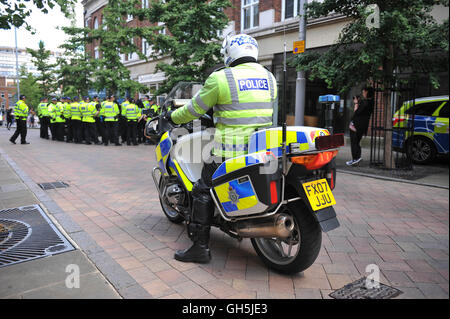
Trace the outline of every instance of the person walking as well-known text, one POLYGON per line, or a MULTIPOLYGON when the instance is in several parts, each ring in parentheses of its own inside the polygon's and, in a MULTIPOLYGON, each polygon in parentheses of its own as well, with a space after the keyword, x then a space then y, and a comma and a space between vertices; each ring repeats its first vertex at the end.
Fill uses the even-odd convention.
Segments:
POLYGON ((10 130, 13 120, 13 116, 12 112, 13 110, 12 108, 8 108, 6 112, 7 122, 7 126, 5 127, 9 130, 10 130))
POLYGON ((48 128, 49 130, 50 119, 48 109, 48 98, 44 97, 40 99, 42 100, 38 106, 37 110, 37 114, 39 118, 40 124, 40 137, 45 139, 49 139, 48 128))
POLYGON ((374 106, 373 95, 373 88, 369 87, 365 87, 362 91, 362 98, 354 97, 353 101, 354 105, 354 113, 351 119, 350 126, 350 136, 351 146, 352 160, 346 162, 346 165, 351 166, 356 165, 362 161, 361 152, 361 148, 360 143, 363 136, 367 134, 370 118, 372 114, 374 106))
POLYGON ((174 259, 184 262, 194 262, 205 263, 210 261, 211 257, 209 248, 210 230, 213 219, 215 205, 210 194, 210 189, 212 185, 212 176, 215 171, 224 160, 248 153, 248 139, 255 129, 272 126, 273 104, 277 97, 277 82, 273 74, 257 62, 258 54, 258 44, 254 38, 245 34, 239 34, 225 39, 222 45, 221 53, 224 58, 225 67, 212 73, 207 79, 202 89, 184 106, 165 115, 176 124, 186 123, 200 117, 212 109, 216 129, 214 138, 215 142, 211 161, 207 160, 201 172, 201 178, 194 185, 192 191, 192 213, 187 224, 187 233, 193 243, 190 248, 176 251, 174 259))
POLYGON ((87 145, 91 145, 93 141, 97 145, 101 144, 98 139, 98 134, 96 128, 95 122, 95 118, 99 113, 96 108, 93 104, 89 103, 89 98, 85 97, 84 102, 80 105, 80 109, 82 117, 82 124, 86 142, 87 145))
POLYGON ((114 100, 114 96, 109 96, 107 100, 103 105, 99 114, 104 118, 105 132, 103 143, 106 147, 108 144, 108 142, 115 143, 116 146, 122 146, 118 139, 118 116, 120 112, 118 104, 114 100))
POLYGON ((129 99, 130 103, 125 106, 122 110, 122 116, 126 117, 127 123, 127 145, 131 145, 131 142, 134 146, 138 145, 136 138, 137 134, 137 122, 138 120, 141 116, 142 115, 139 107, 135 104, 133 99, 129 99))
POLYGON ((25 102, 27 97, 24 95, 20 95, 19 102, 18 100, 14 109, 14 113, 16 118, 16 129, 13 135, 11 136, 10 141, 11 143, 16 144, 16 138, 20 135, 21 140, 21 144, 31 144, 26 141, 27 131, 27 118, 29 109, 25 102))

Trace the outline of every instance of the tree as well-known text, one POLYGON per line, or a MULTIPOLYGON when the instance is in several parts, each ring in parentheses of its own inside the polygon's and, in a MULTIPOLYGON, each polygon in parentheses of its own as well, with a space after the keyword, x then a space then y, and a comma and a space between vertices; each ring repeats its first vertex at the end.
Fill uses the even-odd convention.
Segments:
MULTIPOLYGON (((33 8, 30 6, 27 7, 26 3, 30 3, 30 0, 0 0, 0 29, 11 29, 11 27, 16 27, 18 28, 24 25, 27 30, 31 30, 31 27, 26 20, 30 15, 33 8)), ((49 9, 59 6, 62 12, 68 17, 74 14, 74 6, 77 0, 32 0, 31 2, 34 7, 46 14, 48 13, 49 9)))
POLYGON ((145 37, 152 46, 152 58, 170 57, 171 63, 162 62, 157 65, 157 69, 165 73, 166 79, 156 94, 169 92, 175 84, 181 81, 194 81, 203 82, 208 75, 207 71, 220 62, 220 33, 228 23, 228 19, 223 9, 231 6, 231 2, 227 0, 172 0, 168 1, 154 1, 148 9, 135 13, 140 19, 144 18, 155 24, 159 22, 163 24, 146 31, 145 37))
POLYGON ((51 55, 51 51, 45 49, 44 41, 39 41, 39 50, 34 50, 27 47, 27 52, 31 54, 33 63, 36 67, 39 73, 39 76, 37 76, 37 82, 42 91, 43 95, 47 96, 54 91, 56 87, 55 70, 55 64, 50 64, 49 59, 51 55))
POLYGON ((392 108, 389 97, 389 89, 404 80, 404 73, 410 73, 410 80, 418 76, 426 75, 434 86, 439 86, 436 73, 442 70, 448 70, 448 19, 441 24, 437 23, 431 15, 431 11, 436 4, 448 6, 448 0, 326 0, 322 2, 312 2, 307 7, 307 14, 309 18, 316 18, 334 14, 341 14, 351 19, 343 29, 336 44, 332 46, 324 53, 306 53, 298 55, 292 63, 299 70, 307 71, 311 80, 318 78, 323 79, 328 85, 341 93, 345 93, 352 87, 361 83, 377 83, 385 89, 384 97, 385 127, 387 131, 385 138, 385 167, 393 168, 391 153, 392 132, 388 129, 392 128, 392 108))
POLYGON ((88 41, 98 43, 99 57, 92 60, 93 64, 93 69, 94 87, 98 90, 106 89, 108 94, 127 93, 133 95, 138 92, 146 92, 146 87, 130 78, 130 71, 123 65, 120 54, 130 54, 136 52, 141 58, 145 58, 139 49, 134 39, 139 36, 145 33, 146 28, 136 27, 127 27, 126 22, 127 15, 136 8, 140 6, 141 0, 135 0, 122 1, 118 0, 110 0, 104 10, 102 25, 99 29, 91 31, 88 41))
POLYGON ((58 69, 58 83, 62 88, 62 94, 70 96, 81 95, 87 95, 89 89, 92 85, 91 77, 92 71, 92 62, 85 52, 86 39, 88 35, 88 31, 84 29, 80 29, 72 26, 73 27, 62 27, 62 29, 69 37, 64 44, 59 47, 64 49, 63 57, 58 58, 59 71, 58 69))
POLYGON ((37 79, 33 74, 27 71, 24 65, 22 65, 19 70, 20 74, 20 94, 25 95, 27 99, 26 103, 31 109, 32 107, 35 111, 40 101, 40 99, 43 95, 42 91, 38 85, 36 85, 37 79))

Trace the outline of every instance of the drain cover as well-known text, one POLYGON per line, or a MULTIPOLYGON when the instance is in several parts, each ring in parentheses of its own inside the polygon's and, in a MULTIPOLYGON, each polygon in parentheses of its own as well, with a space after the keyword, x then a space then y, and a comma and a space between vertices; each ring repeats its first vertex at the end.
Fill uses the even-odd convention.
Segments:
POLYGON ((0 210, 0 268, 9 265, 68 251, 74 250, 73 246, 67 240, 51 222, 42 210, 38 205, 29 206, 10 209, 0 210))
POLYGON ((366 285, 366 276, 352 283, 348 284, 341 288, 328 295, 331 297, 337 299, 388 299, 393 298, 401 294, 402 291, 392 287, 385 285, 381 283, 378 283, 379 287, 377 288, 368 288, 366 285))
POLYGON ((68 184, 61 181, 55 181, 57 182, 42 183, 38 184, 43 190, 47 190, 59 188, 66 188, 69 186, 68 184))

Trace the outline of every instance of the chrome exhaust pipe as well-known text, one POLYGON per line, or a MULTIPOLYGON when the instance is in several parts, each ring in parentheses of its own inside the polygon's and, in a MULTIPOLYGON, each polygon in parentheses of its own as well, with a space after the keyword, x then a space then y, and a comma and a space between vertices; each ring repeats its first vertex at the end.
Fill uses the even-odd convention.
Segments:
POLYGON ((291 234, 294 228, 294 222, 293 218, 289 215, 283 213, 279 213, 272 216, 266 218, 260 219, 255 218, 255 219, 240 221, 236 222, 235 230, 238 235, 243 238, 280 238, 285 239, 291 236, 291 234))

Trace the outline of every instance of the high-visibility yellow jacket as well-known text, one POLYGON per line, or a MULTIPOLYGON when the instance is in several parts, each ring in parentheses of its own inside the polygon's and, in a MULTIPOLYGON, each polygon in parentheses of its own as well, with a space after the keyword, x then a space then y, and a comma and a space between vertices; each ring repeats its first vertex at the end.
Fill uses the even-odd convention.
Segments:
POLYGON ((63 123, 66 121, 61 117, 63 114, 63 107, 61 102, 59 102, 55 104, 54 103, 50 103, 48 109, 50 117, 50 122, 53 123, 63 123))
POLYGON ((96 116, 97 112, 95 105, 81 101, 80 104, 79 108, 82 116, 82 122, 91 123, 95 123, 95 119, 94 117, 96 116))
POLYGON ((272 125, 273 106, 277 96, 277 82, 272 73, 259 64, 250 62, 241 64, 234 67, 227 67, 212 73, 207 79, 203 88, 185 105, 172 113, 172 119, 176 124, 186 123, 200 117, 212 108, 216 128, 214 148, 213 152, 216 156, 230 158, 248 153, 248 139, 255 129, 272 125))
POLYGON ((127 104, 124 108, 123 106, 122 109, 121 115, 125 117, 129 121, 133 121, 138 120, 141 116, 141 110, 136 104, 130 103, 131 104, 127 104))
POLYGON ((100 111, 100 115, 104 117, 104 121, 118 121, 117 115, 120 113, 118 105, 116 103, 108 101, 104 102, 106 103, 102 103, 102 107, 100 111))
POLYGON ((75 101, 70 104, 70 109, 71 119, 74 120, 79 120, 79 122, 82 118, 82 115, 80 109, 79 110, 80 104, 80 103, 75 101))
POLYGON ((14 109, 14 114, 17 120, 18 119, 24 119, 26 120, 28 116, 29 110, 28 106, 26 104, 23 100, 18 100, 14 109))
POLYGON ((49 116, 48 107, 48 103, 44 102, 42 102, 38 105, 37 109, 37 113, 38 117, 47 117, 49 116))

